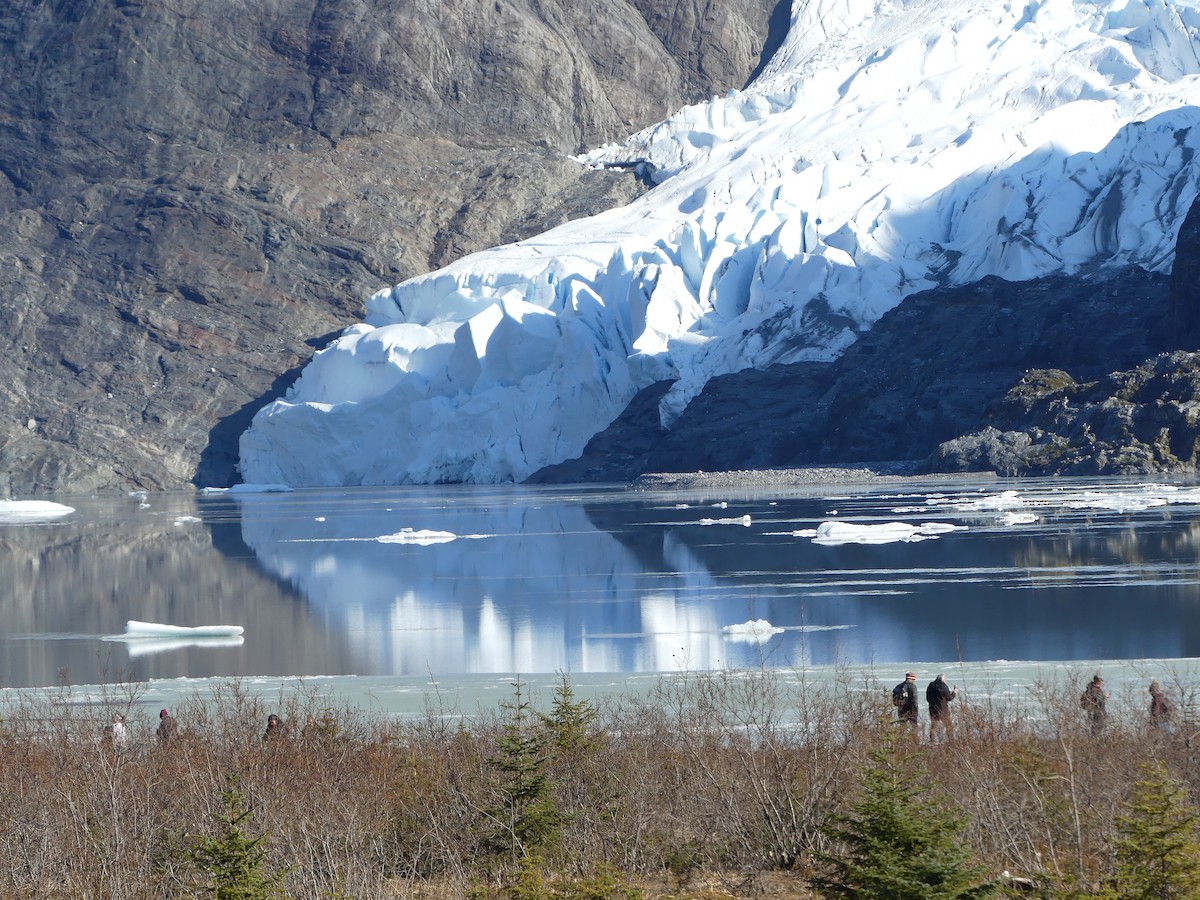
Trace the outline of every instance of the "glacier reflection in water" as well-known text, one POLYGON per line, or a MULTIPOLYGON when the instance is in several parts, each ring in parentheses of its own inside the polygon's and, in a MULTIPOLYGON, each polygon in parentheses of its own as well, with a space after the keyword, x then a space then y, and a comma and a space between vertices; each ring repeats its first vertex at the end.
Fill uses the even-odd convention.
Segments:
POLYGON ((360 653, 364 672, 403 674, 667 671, 731 666, 1007 659, 1064 660, 1193 656, 1200 637, 1197 603, 1200 493, 1187 486, 1062 480, 1010 484, 951 481, 794 490, 652 492, 507 488, 396 491, 339 516, 319 516, 320 497, 267 494, 243 499, 243 534, 263 565, 292 583, 360 653), (905 523, 892 542, 822 542, 816 529, 831 520, 869 533, 905 523), (760 641, 743 638, 749 622, 770 623, 760 641), (424 534, 457 535, 435 543, 403 538, 424 534))
POLYGON ((116 499, 74 498, 75 515, 42 525, 0 526, 0 568, 9 590, 0 599, 0 680, 6 687, 170 677, 298 675, 446 676, 524 673, 632 673, 736 667, 1009 660, 1112 660, 1200 656, 1200 496, 1196 487, 1095 479, 1021 481, 929 479, 801 488, 637 491, 613 486, 367 488, 256 494, 170 494, 116 499), (244 643, 231 646, 168 646, 135 655, 112 637, 131 619, 175 625, 244 625, 244 643))

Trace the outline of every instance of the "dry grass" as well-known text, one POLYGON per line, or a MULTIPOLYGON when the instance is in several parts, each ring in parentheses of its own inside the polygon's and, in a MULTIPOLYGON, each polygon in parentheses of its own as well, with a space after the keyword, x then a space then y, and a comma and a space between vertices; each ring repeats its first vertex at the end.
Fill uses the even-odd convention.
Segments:
MULTIPOLYGON (((549 898, 571 884, 596 884, 602 875, 644 898, 803 898, 813 850, 823 846, 822 828, 853 801, 869 757, 893 728, 885 686, 845 683, 799 689, 764 672, 703 674, 665 681, 647 698, 614 697, 589 711, 585 740, 559 742, 564 727, 552 708, 528 719, 524 730, 537 738, 536 770, 544 777, 555 826, 546 840, 502 854, 494 848, 522 811, 514 806, 511 774, 497 763, 512 705, 466 722, 434 709, 418 719, 390 721, 350 708, 330 710, 299 694, 269 709, 231 682, 210 702, 192 702, 178 711, 181 733, 168 747, 156 744, 153 718, 128 694, 96 707, 19 705, 0 726, 0 897, 154 899, 203 895, 208 884, 188 859, 196 835, 214 835, 223 792, 234 775, 252 810, 250 830, 265 837, 268 869, 283 875, 288 895, 297 898, 391 898, 510 897, 521 856, 533 856, 549 898), (127 714, 132 742, 123 752, 104 745, 103 729, 115 711, 127 714), (263 743, 263 728, 271 711, 291 723, 284 739, 263 743)), ((1109 875, 1117 817, 1144 760, 1158 760, 1195 798, 1200 785, 1197 730, 1187 714, 1192 698, 1174 697, 1186 715, 1171 733, 1151 731, 1139 717, 1114 718, 1100 737, 1090 735, 1074 685, 1038 688, 1037 704, 1019 709, 983 706, 959 710, 956 739, 944 745, 900 743, 903 764, 931 773, 931 788, 962 809, 968 824, 962 836, 986 870, 1036 877, 1049 897, 1089 890, 1109 875)))

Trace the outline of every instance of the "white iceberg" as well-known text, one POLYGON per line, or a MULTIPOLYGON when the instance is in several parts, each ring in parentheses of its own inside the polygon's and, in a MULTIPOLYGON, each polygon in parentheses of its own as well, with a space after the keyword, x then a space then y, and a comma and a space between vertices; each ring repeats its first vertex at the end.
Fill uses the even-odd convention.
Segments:
POLYGON ((0 524, 18 524, 50 521, 62 518, 75 512, 75 508, 54 502, 34 500, 0 500, 0 524))
POLYGON ((449 542, 457 539, 458 535, 450 532, 425 529, 417 530, 406 528, 396 533, 378 536, 375 540, 381 543, 394 543, 420 545, 430 545, 449 542))
POLYGON ((757 619, 743 623, 724 626, 722 632, 730 640, 749 642, 761 642, 776 634, 782 633, 785 629, 774 626, 768 621, 764 619, 757 619))
POLYGON ((190 647, 211 648, 240 646, 243 642, 243 626, 233 625, 182 626, 134 620, 128 620, 123 634, 105 636, 103 640, 124 642, 130 657, 135 657, 190 647))
POLYGON ((899 542, 916 542, 930 539, 951 531, 958 530, 962 527, 944 523, 928 523, 917 525, 901 522, 891 522, 875 524, 860 524, 838 521, 827 521, 819 525, 813 538, 813 543, 824 545, 857 544, 885 544, 899 542))

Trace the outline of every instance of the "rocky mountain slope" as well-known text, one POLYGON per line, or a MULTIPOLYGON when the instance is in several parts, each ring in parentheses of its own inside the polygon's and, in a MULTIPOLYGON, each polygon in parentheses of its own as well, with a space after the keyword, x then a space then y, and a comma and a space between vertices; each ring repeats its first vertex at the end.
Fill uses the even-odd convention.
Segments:
POLYGON ((676 107, 745 84, 786 24, 786 5, 767 0, 582 0, 223 0, 219 5, 182 0, 12 0, 0 9, 0 354, 0 495, 228 484, 236 480, 236 440, 257 408, 281 391, 316 348, 358 317, 369 293, 480 248, 516 239, 625 201, 643 189, 633 174, 588 171, 565 157, 658 120, 676 107))

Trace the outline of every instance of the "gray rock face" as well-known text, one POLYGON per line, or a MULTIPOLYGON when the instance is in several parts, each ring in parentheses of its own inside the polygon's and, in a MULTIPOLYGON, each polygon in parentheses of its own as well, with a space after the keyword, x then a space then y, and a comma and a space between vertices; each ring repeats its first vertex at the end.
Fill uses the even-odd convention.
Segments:
POLYGON ((1195 473, 1200 459, 1200 352, 1178 351, 1162 354, 1129 371, 1116 372, 1091 382, 1081 383, 1059 370, 1029 372, 1008 394, 983 430, 942 444, 925 466, 931 471, 970 471, 991 470, 1006 475, 1063 475, 1195 473))
POLYGON ((742 85, 759 63, 777 4, 760 0, 678 3, 661 0, 587 0, 570 4, 537 0, 57 0, 12 0, 0 7, 0 349, 0 495, 228 484, 236 480, 236 439, 257 409, 282 391, 318 346, 359 317, 368 294, 463 255, 626 202, 643 189, 631 175, 583 170, 564 155, 628 134, 686 103, 742 85))
MULTIPOLYGON (((713 379, 668 433, 658 427, 656 402, 667 385, 647 389, 611 427, 590 442, 581 457, 535 474, 533 481, 626 481, 646 472, 732 469, 926 459, 942 443, 987 425, 987 417, 1028 369, 1060 367, 1090 379, 1173 348, 1178 338, 1169 320, 1170 286, 1168 277, 1127 269, 1101 281, 1056 277, 1013 283, 992 277, 970 286, 932 290, 911 296, 882 318, 834 363, 779 366, 760 372, 747 371, 713 379)), ((970 464, 946 463, 946 468, 995 469, 1011 450, 999 439, 973 455, 970 464)))

